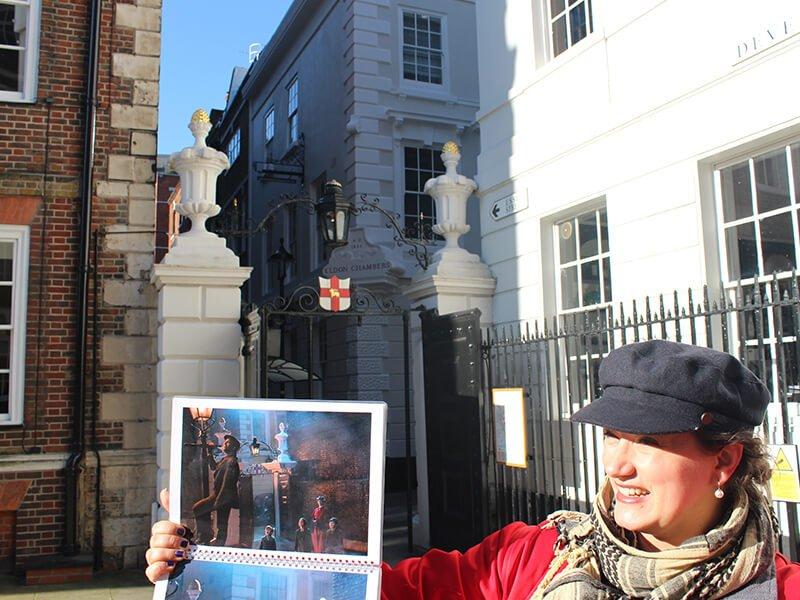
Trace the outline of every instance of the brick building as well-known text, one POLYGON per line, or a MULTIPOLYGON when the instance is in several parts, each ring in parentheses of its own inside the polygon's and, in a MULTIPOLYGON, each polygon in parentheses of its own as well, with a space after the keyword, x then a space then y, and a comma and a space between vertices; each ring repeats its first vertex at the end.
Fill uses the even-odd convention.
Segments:
POLYGON ((135 566, 142 562, 150 523, 155 484, 154 435, 155 292, 149 282, 154 250, 156 136, 160 57, 161 0, 0 0, 0 568, 5 572, 61 562, 63 556, 78 556, 96 567, 135 566))

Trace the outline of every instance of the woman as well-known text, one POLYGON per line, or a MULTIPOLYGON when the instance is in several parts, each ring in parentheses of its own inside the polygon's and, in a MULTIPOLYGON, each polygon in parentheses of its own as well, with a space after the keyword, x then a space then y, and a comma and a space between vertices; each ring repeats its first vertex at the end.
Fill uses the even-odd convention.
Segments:
MULTIPOLYGON (((625 346, 611 352, 602 362, 599 374, 602 397, 578 411, 572 421, 602 426, 604 433, 603 461, 607 476, 589 514, 559 512, 537 527, 514 522, 463 553, 432 550, 422 557, 405 560, 392 569, 384 565, 381 594, 385 600, 416 598, 499 598, 511 600, 574 600, 632 598, 687 599, 701 598, 772 599, 800 598, 800 565, 789 563, 778 551, 770 504, 762 491, 771 471, 764 446, 753 430, 763 419, 770 396, 762 383, 734 357, 713 350, 663 341, 653 341, 625 346)), ((148 575, 152 581, 173 569, 162 562, 173 559, 174 539, 154 535, 148 555, 148 575)), ((162 522, 154 526, 154 534, 174 533, 176 525, 162 522)))
POLYGON ((312 515, 312 531, 311 536, 313 551, 316 553, 322 553, 324 550, 325 535, 324 522, 326 507, 325 509, 326 500, 325 496, 320 495, 315 498, 317 505, 313 510, 312 515))
POLYGON ((298 527, 295 533, 294 551, 299 552, 312 552, 311 535, 307 527, 307 521, 304 517, 300 517, 298 521, 298 527))

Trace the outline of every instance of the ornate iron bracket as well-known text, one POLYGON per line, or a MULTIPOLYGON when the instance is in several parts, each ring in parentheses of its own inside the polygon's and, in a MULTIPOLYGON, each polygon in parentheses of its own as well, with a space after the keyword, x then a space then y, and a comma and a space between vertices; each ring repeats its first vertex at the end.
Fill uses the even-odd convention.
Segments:
POLYGON ((377 314, 386 315, 403 313, 403 309, 390 299, 378 296, 368 288, 351 285, 351 305, 348 310, 337 312, 326 311, 320 307, 320 294, 319 289, 307 285, 296 287, 288 297, 275 297, 261 307, 267 315, 274 313, 283 314, 309 315, 313 314, 329 316, 362 316, 366 314, 377 314))
MULTIPOLYGON (((423 270, 427 270, 430 264, 430 255, 427 247, 432 243, 427 241, 423 238, 415 239, 408 236, 407 231, 402 228, 399 224, 402 218, 400 214, 392 212, 380 206, 380 200, 376 197, 370 200, 365 193, 360 196, 361 203, 353 207, 352 214, 357 215, 367 212, 377 212, 384 216, 386 220, 385 227, 393 231, 393 238, 398 247, 404 245, 409 246, 407 253, 415 259, 417 263, 423 270)), ((423 235, 422 225, 421 223, 419 233, 423 235)))
POLYGON ((248 237, 256 235, 267 230, 275 213, 280 209, 288 206, 299 205, 303 205, 308 214, 313 215, 316 213, 316 205, 314 201, 307 197, 298 196, 290 194, 282 194, 280 198, 269 204, 268 209, 265 215, 258 223, 255 227, 247 227, 243 228, 231 227, 227 227, 224 220, 221 227, 215 227, 213 223, 209 223, 209 230, 219 235, 226 237, 248 237))

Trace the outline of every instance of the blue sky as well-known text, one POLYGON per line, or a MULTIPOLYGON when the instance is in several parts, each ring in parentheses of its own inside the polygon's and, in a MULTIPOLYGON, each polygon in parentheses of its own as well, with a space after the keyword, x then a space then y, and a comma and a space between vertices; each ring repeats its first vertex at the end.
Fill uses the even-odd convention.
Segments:
POLYGON ((174 152, 192 143, 192 138, 187 126, 192 112, 197 108, 223 108, 233 66, 248 66, 248 45, 254 41, 265 45, 272 35, 291 4, 291 0, 165 0, 163 4, 161 73, 158 141, 158 152, 166 154, 174 152))

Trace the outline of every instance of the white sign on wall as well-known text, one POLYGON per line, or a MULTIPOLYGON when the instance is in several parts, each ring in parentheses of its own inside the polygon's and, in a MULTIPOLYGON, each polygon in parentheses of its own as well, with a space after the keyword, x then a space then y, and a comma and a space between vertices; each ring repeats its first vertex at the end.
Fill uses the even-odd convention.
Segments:
POLYGON ((746 59, 789 37, 797 31, 794 27, 790 18, 786 18, 764 26, 748 35, 737 43, 736 52, 736 62, 746 59))
POLYGON ((527 194, 521 193, 508 196, 497 201, 493 204, 490 212, 494 220, 497 221, 528 208, 528 203, 527 194))

